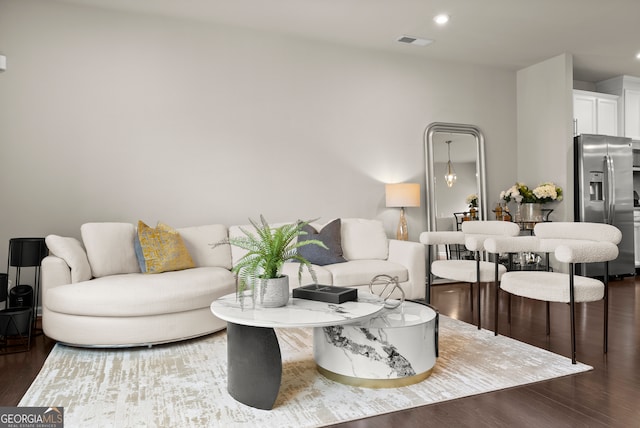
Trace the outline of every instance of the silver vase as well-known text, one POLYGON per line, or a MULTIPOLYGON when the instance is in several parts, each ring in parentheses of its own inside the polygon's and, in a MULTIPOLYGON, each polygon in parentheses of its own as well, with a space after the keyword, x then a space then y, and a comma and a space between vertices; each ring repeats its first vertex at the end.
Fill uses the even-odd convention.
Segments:
POLYGON ((521 217, 522 215, 522 221, 531 222, 542 222, 542 204, 538 203, 523 203, 522 206, 521 217))

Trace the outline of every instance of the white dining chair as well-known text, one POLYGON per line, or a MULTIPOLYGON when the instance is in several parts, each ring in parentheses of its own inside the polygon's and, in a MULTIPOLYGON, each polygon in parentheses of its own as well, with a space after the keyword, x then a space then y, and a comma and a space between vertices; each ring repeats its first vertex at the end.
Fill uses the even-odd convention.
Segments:
MULTIPOLYGON (((504 274, 501 279, 499 288, 512 295, 549 302, 561 302, 569 305, 571 329, 571 353, 572 363, 576 364, 576 331, 575 308, 576 304, 604 300, 603 333, 603 347, 606 354, 608 346, 608 263, 618 257, 618 244, 623 236, 617 227, 605 224, 582 222, 552 222, 537 224, 534 229, 535 236, 530 238, 491 238, 485 241, 485 250, 495 254, 525 251, 531 251, 543 253, 553 253, 557 262, 568 264, 568 272, 536 271, 511 271, 504 274), (578 263, 597 263, 604 263, 605 269, 603 280, 576 275, 574 266, 578 263)), ((495 333, 498 333, 498 289, 496 291, 495 333)), ((547 334, 550 334, 549 311, 547 305, 547 334)))
POLYGON ((420 233, 420 241, 427 246, 427 277, 425 295, 426 302, 431 304, 431 289, 434 277, 466 283, 470 285, 470 305, 473 312, 473 284, 476 284, 477 302, 477 327, 481 330, 481 306, 480 283, 497 282, 506 271, 506 267, 499 264, 497 271, 494 264, 481 258, 484 251, 484 241, 489 238, 498 236, 509 237, 517 236, 521 230, 516 223, 500 221, 467 221, 462 223, 462 231, 432 231, 420 233), (474 254, 474 260, 432 260, 432 248, 441 245, 455 245, 453 244, 463 245, 474 254))

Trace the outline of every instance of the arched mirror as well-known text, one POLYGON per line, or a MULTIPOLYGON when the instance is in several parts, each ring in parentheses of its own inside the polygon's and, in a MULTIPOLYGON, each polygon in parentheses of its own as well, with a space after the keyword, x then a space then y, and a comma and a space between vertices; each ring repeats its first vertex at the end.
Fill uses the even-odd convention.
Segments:
POLYGON ((456 230, 456 217, 453 213, 470 212, 468 199, 470 195, 477 194, 477 218, 481 220, 488 220, 488 208, 486 198, 485 161, 484 154, 484 137, 479 128, 473 125, 435 122, 426 127, 424 137, 426 164, 426 196, 427 230, 431 231, 442 230, 456 230), (446 174, 451 176, 445 180, 446 174))

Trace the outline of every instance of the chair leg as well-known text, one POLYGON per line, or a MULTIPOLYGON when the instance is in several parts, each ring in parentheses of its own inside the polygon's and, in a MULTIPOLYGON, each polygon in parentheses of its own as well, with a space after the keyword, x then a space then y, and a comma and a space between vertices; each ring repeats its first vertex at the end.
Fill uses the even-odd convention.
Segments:
POLYGON ((604 290, 604 330, 603 335, 604 341, 603 345, 604 349, 604 353, 606 354, 608 350, 608 287, 609 267, 609 263, 605 261, 604 290))
MULTIPOLYGON (((550 336, 550 302, 546 301, 546 332, 547 336, 550 336)), ((550 265, 550 253, 546 252, 545 255, 546 271, 548 272, 551 270, 550 265)))
POLYGON ((427 274, 425 292, 425 302, 430 305, 430 296, 432 277, 431 271, 431 267, 432 259, 431 261, 432 253, 431 245, 427 245, 427 274))
POLYGON ((495 254, 495 272, 494 283, 495 287, 494 310, 494 336, 498 336, 498 328, 499 306, 499 254, 495 254))
POLYGON ((546 332, 547 336, 550 336, 550 303, 548 300, 546 303, 546 332))
POLYGON ((571 352, 572 364, 576 364, 576 349, 575 326, 575 308, 574 285, 574 265, 572 262, 569 269, 570 281, 570 306, 571 328, 571 352))
POLYGON ((481 301, 480 290, 481 284, 480 279, 480 253, 476 252, 476 272, 477 294, 477 310, 478 322, 477 326, 479 331, 481 328, 481 301))
POLYGON ((477 304, 478 330, 482 329, 481 328, 481 311, 480 307, 481 303, 481 299, 480 292, 481 284, 478 280, 477 285, 477 304))

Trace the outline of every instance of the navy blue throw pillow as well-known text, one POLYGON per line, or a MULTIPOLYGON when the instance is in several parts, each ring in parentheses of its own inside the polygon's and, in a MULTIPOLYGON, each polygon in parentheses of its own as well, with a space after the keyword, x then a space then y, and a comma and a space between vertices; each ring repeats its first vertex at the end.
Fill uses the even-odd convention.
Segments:
POLYGON ((347 261, 343 256, 341 241, 341 222, 339 218, 324 226, 319 233, 313 226, 305 225, 302 230, 308 234, 297 237, 299 241, 314 239, 321 241, 328 247, 328 250, 316 245, 306 245, 298 248, 297 253, 313 264, 321 266, 337 263, 342 263, 347 261))

